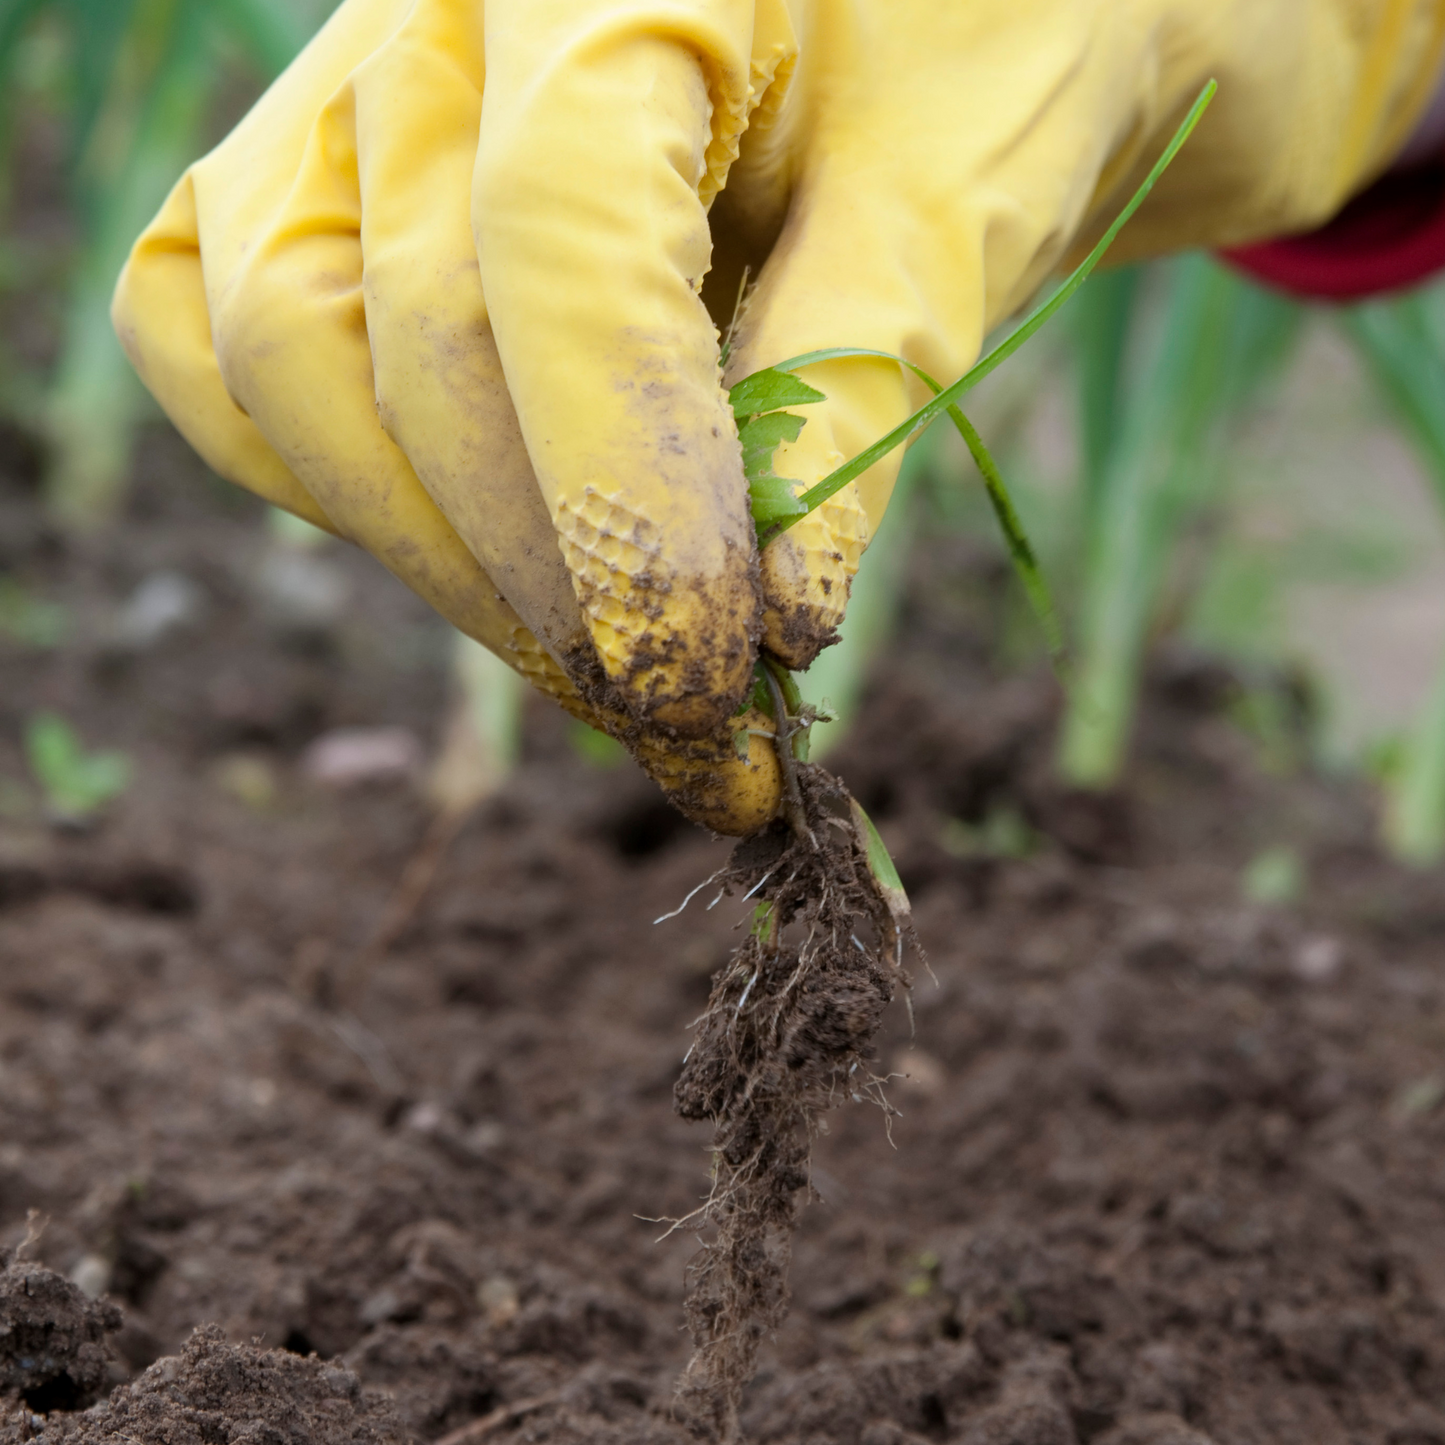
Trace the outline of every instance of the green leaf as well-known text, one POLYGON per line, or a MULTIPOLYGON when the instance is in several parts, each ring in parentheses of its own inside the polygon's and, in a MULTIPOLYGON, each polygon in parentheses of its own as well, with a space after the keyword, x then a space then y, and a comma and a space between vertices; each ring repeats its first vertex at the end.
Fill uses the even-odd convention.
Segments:
MULTIPOLYGON (((999 468, 977 431, 958 406, 950 405, 945 411, 964 440, 985 483, 986 491, 1020 583, 1039 623, 1056 670, 1061 670, 1065 659, 1065 645, 1052 595, 999 468)), ((807 366, 819 361, 865 356, 888 360, 907 368, 937 395, 945 391, 942 385, 922 368, 900 356, 869 348, 830 348, 794 358, 775 369, 807 366)), ((788 513, 768 536, 765 524, 758 522, 760 547, 765 546, 797 519, 788 513)), ((802 494, 800 515, 807 512, 811 491, 802 494)))
POLYGON ((1436 865, 1445 855, 1445 661, 1443 657, 1425 704, 1413 722, 1408 739, 1398 748, 1396 766, 1385 781, 1385 838, 1396 858, 1420 868, 1436 865))
POLYGON ((737 430, 742 445, 745 472, 750 472, 759 457, 769 463, 778 445, 784 441, 795 441, 803 428, 806 418, 791 413, 779 411, 758 415, 742 423, 737 430))
POLYGON ((1261 327, 1260 292, 1200 253, 1165 263, 1160 325, 1145 330, 1134 360, 1137 374, 1122 405, 1101 472, 1085 490, 1076 635, 1077 663, 1060 733, 1059 769, 1071 785, 1096 789, 1112 785, 1124 765, 1136 707, 1144 656, 1172 559, 1188 520, 1206 506, 1224 477, 1220 442, 1247 396, 1237 385, 1242 371, 1263 382, 1278 343, 1259 344, 1280 317, 1272 301, 1262 303, 1271 326, 1261 327))
POLYGON ((740 420, 783 407, 812 404, 825 399, 824 394, 779 368, 766 368, 745 378, 730 389, 729 398, 735 417, 740 420))
POLYGON ((911 907, 894 862, 876 827, 856 799, 851 799, 851 809, 856 831, 865 853, 869 868, 888 908, 896 928, 902 933, 908 928, 911 918, 911 907))
MULTIPOLYGON (((204 115, 213 98, 214 74, 205 10, 196 6, 159 10, 149 4, 137 10, 133 32, 125 42, 137 57, 148 56, 147 83, 136 114, 92 155, 105 159, 87 167, 85 246, 80 263, 69 281, 61 356, 54 370, 47 400, 47 425, 55 441, 46 476, 47 501, 57 518, 69 526, 95 525, 117 503, 126 479, 134 427, 141 412, 143 392, 108 320, 111 294, 130 247, 188 163, 204 148, 204 115)), ((100 42, 86 31, 86 45, 100 42)))
MULTIPOLYGON (((1418 452, 1441 503, 1445 505, 1445 402, 1440 391, 1445 384, 1445 358, 1435 337, 1425 299, 1417 294, 1342 309, 1337 316, 1366 364, 1379 391, 1395 411, 1418 452)), ((1412 725, 1395 775, 1386 781, 1385 838, 1395 856, 1416 867, 1434 866, 1445 854, 1445 661, 1443 657, 1430 693, 1412 725)))
POLYGON ((576 754, 592 767, 602 771, 610 771, 626 763, 628 755, 624 746, 608 735, 577 719, 572 719, 568 731, 568 740, 576 754))
POLYGON ((41 10, 45 0, 0 0, 0 68, 8 71, 16 44, 32 18, 41 10))
POLYGON ((750 477, 748 482, 754 524, 760 529, 777 526, 780 522, 802 515, 806 509, 792 490, 796 483, 769 473, 764 475, 750 477))
POLYGON ((1095 507, 1103 485, 1102 478, 1118 432, 1123 403, 1126 354, 1144 267, 1129 266, 1096 275, 1083 289, 1074 311, 1072 332, 1075 345, 1084 488, 1084 508, 1087 514, 1095 507))
POLYGON ((761 901, 755 905, 750 935, 769 945, 775 942, 777 934, 777 918, 773 904, 768 901, 761 901))
POLYGON ((772 469, 773 454, 780 442, 795 440, 804 425, 804 418, 785 412, 772 412, 750 418, 739 427, 745 477, 749 486, 751 509, 755 527, 760 532, 785 520, 802 514, 804 509, 794 490, 802 484, 779 476, 772 469))
POLYGON ((1445 503, 1445 400, 1440 389, 1445 379, 1445 359, 1431 340, 1426 325, 1423 299, 1417 296, 1409 296, 1340 309, 1338 317, 1383 397, 1396 413, 1420 456, 1441 501, 1445 503))
POLYGON ((164 46, 175 19, 171 9, 151 3, 142 7, 137 0, 70 0, 63 5, 52 4, 45 8, 69 11, 75 86, 72 111, 67 119, 71 129, 72 166, 80 166, 106 104, 121 80, 123 55, 133 64, 138 57, 147 69, 153 53, 164 46))
POLYGON ((752 687, 733 715, 735 719, 742 716, 751 708, 755 708, 769 718, 773 717, 773 709, 771 695, 766 679, 763 661, 761 657, 754 662, 752 687))
POLYGON ((48 807, 59 816, 83 819, 124 791, 131 777, 130 760, 118 752, 86 753, 74 729, 58 714, 43 712, 30 719, 25 736, 25 750, 30 769, 45 793, 48 807))
MULTIPOLYGON (((888 434, 805 492, 802 499, 810 512, 950 409, 968 391, 1029 340, 1079 289, 1122 229, 1137 210, 1194 129, 1217 89, 1217 82, 1208 81, 1157 163, 1093 250, 1051 297, 1039 307, 1007 338, 958 379, 888 434)), ((780 373, 844 354, 885 356, 882 352, 829 350, 809 353, 778 364, 769 370, 780 373)), ((786 518, 769 536, 758 538, 763 546, 792 524, 786 518)), ((733 389, 734 394, 753 380, 750 376, 733 389)))

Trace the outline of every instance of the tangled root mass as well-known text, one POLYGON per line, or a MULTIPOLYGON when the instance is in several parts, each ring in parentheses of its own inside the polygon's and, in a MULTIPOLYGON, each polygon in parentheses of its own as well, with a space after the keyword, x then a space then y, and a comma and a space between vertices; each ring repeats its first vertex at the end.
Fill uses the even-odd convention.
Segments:
POLYGON ((809 1196, 810 1147, 825 1112, 850 1098, 888 1106, 870 1066, 871 1042, 899 983, 908 986, 901 959, 904 940, 914 942, 902 890, 880 881, 869 861, 869 825, 841 782, 816 765, 796 768, 803 809, 791 824, 782 820, 737 846, 719 879, 728 892, 740 892, 757 904, 751 933, 715 977, 709 1002, 673 1094, 682 1117, 713 1122, 713 1183, 710 1198, 687 1223, 699 1226, 706 1240, 689 1268, 686 1316, 695 1351, 679 1386, 680 1409, 696 1434, 716 1441, 736 1440, 739 1397, 753 1373, 760 1344, 782 1321, 788 1305, 787 1273, 797 1209, 809 1196))

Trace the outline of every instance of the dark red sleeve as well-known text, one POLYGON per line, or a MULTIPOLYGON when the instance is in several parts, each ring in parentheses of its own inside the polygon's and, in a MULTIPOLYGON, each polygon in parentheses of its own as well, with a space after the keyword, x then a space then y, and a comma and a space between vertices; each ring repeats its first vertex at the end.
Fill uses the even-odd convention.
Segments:
POLYGON ((1445 159, 1386 176, 1351 201, 1333 220, 1314 232, 1221 252, 1226 261, 1264 284, 1306 298, 1346 301, 1410 287, 1445 269, 1445 164, 1445 159))

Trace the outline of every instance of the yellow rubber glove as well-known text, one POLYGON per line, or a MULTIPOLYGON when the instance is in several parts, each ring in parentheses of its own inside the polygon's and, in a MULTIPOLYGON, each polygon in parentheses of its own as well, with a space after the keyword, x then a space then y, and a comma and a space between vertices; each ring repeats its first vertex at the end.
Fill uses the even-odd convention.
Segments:
MULTIPOLYGON (((737 719, 758 638, 791 666, 804 666, 835 633, 861 553, 878 525, 896 474, 896 453, 756 556, 735 432, 718 376, 718 338, 746 264, 758 279, 741 318, 727 380, 816 347, 854 345, 900 353, 947 380, 971 363, 985 334, 1113 216, 1210 74, 1221 92, 1197 133, 1122 238, 1116 256, 1248 241, 1320 222, 1386 165, 1429 98, 1441 61, 1445 14, 1437 0, 485 0, 350 0, 223 145, 191 169, 137 246, 116 293, 115 322, 144 380, 216 471, 365 546, 441 611, 571 708, 627 740, 689 812, 723 831, 746 832, 774 809, 778 780, 760 716, 737 719)), ((812 367, 805 378, 827 394, 776 469, 808 485, 896 424, 919 399, 892 363, 851 359, 812 367)))

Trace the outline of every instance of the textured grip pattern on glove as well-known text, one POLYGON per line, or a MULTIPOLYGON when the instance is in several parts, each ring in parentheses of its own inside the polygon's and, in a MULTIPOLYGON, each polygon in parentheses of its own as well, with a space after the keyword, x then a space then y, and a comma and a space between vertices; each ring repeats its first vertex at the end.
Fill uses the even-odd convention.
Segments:
POLYGON ((594 486, 586 486, 578 508, 564 498, 557 503, 554 520, 579 603, 591 621, 592 640, 610 677, 624 678, 635 663, 645 638, 661 611, 655 580, 662 553, 656 527, 647 517, 629 509, 616 494, 604 497, 594 486))

